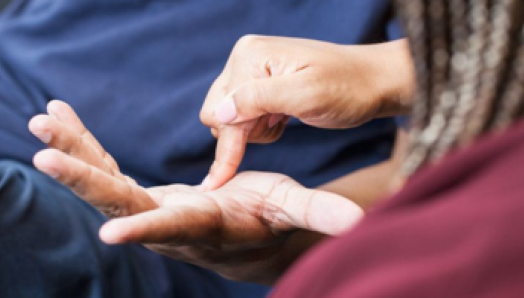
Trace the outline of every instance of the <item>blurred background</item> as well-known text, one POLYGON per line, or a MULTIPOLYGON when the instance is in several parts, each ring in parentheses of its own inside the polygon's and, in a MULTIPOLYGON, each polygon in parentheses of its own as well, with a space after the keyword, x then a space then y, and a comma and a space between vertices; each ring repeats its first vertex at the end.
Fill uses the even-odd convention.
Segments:
POLYGON ((10 1, 11 0, 0 0, 0 10, 4 8, 10 1))

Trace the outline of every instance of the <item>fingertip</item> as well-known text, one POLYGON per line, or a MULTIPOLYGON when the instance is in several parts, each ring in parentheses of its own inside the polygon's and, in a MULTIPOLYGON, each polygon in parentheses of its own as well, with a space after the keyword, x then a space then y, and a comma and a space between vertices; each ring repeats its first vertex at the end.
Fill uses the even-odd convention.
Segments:
POLYGON ((48 113, 56 119, 58 120, 62 120, 70 108, 68 104, 63 101, 56 99, 54 99, 48 103, 47 108, 48 113))
POLYGON ((123 217, 119 218, 112 219, 105 223, 101 228, 99 232, 99 236, 102 241, 107 244, 113 245, 129 243, 138 243, 142 239, 138 238, 136 222, 133 221, 133 217, 123 217))
POLYGON ((217 145, 215 159, 209 171, 209 181, 207 184, 207 190, 214 190, 222 186, 235 176, 243 158, 249 134, 252 130, 256 122, 249 122, 244 124, 234 125, 225 125, 221 128, 220 137, 218 140, 217 145))
POLYGON ((198 186, 198 189, 202 192, 207 192, 209 189, 210 175, 207 175, 204 179, 200 186, 198 186))
POLYGON ((59 154, 59 151, 55 149, 45 149, 40 151, 36 153, 34 157, 34 161, 42 165, 55 163, 57 162, 57 158, 59 154))
POLYGON ((33 163, 37 169, 55 179, 59 177, 60 173, 59 168, 58 156, 58 152, 54 149, 46 149, 37 153, 33 158, 33 163))
POLYGON ((65 106, 69 106, 68 104, 61 100, 57 99, 54 99, 50 101, 47 106, 48 110, 53 110, 60 109, 60 108, 65 106))
POLYGON ((223 184, 225 184, 218 180, 210 178, 205 187, 201 188, 204 189, 201 191, 206 192, 213 191, 217 189, 223 185, 223 184))
POLYGON ((236 167, 234 171, 230 168, 225 166, 221 166, 215 161, 208 175, 204 180, 201 188, 203 192, 213 191, 221 187, 225 184, 232 178, 233 178, 236 172, 236 167))
POLYGON ((226 172, 222 174, 224 175, 210 175, 209 182, 207 182, 206 188, 205 192, 217 190, 219 188, 223 186, 227 183, 235 176, 236 172, 226 172))
MULTIPOLYGON (((339 235, 342 233, 347 231, 359 223, 363 219, 365 215, 364 211, 360 207, 353 203, 348 201, 339 205, 336 209, 332 210, 326 210, 325 214, 329 214, 331 215, 324 218, 318 218, 316 219, 319 229, 324 233, 331 235, 339 235)), ((313 222, 316 220, 312 220, 313 222)))
POLYGON ((49 116, 44 114, 40 114, 31 118, 28 124, 28 126, 31 131, 35 130, 39 130, 44 129, 47 127, 48 119, 49 116))
POLYGON ((115 245, 124 243, 119 226, 114 220, 108 222, 102 226, 99 232, 99 236, 102 241, 107 244, 111 245, 115 245))
POLYGON ((45 115, 39 115, 35 116, 29 121, 28 126, 29 131, 35 136, 40 139, 43 143, 47 144, 51 142, 52 136, 49 118, 49 116, 45 115))
POLYGON ((29 127, 32 131, 39 130, 47 130, 52 128, 53 120, 49 115, 45 114, 35 115, 29 122, 29 127))

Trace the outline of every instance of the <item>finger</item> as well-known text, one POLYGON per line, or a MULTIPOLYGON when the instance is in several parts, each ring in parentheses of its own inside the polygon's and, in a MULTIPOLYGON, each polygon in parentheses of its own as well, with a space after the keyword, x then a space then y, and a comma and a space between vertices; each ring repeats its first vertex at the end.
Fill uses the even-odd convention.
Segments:
POLYGON ((223 126, 220 130, 220 138, 218 139, 215 157, 215 159, 208 175, 202 185, 203 191, 211 191, 223 185, 231 179, 236 173, 244 155, 247 142, 250 131, 256 123, 245 123, 237 125, 229 125, 223 126))
POLYGON ((54 117, 58 120, 62 122, 81 137, 85 142, 94 148, 94 149, 101 157, 115 172, 119 172, 119 168, 118 165, 112 156, 108 154, 101 144, 97 141, 95 137, 89 132, 80 119, 74 111, 71 106, 64 102, 59 100, 54 100, 49 103, 47 107, 48 113, 54 117))
POLYGON ((95 150, 93 147, 86 143, 85 139, 79 135, 70 128, 59 121, 47 115, 39 115, 34 117, 33 117, 29 123, 29 128, 31 132, 50 147, 57 149, 65 153, 81 160, 101 170, 112 174, 113 170, 102 158, 95 150))
POLYGON ((143 189, 136 185, 132 185, 117 179, 102 171, 66 154, 55 149, 46 149, 36 154, 34 158, 34 164, 36 168, 54 178, 69 188, 80 197, 92 205, 100 211, 110 217, 126 216, 150 210, 156 208, 157 206, 143 189))
POLYGON ((139 243, 146 244, 154 244, 168 243, 171 245, 187 245, 202 242, 206 242, 215 237, 218 224, 218 219, 210 213, 193 208, 186 208, 181 205, 180 207, 171 209, 158 209, 128 217, 116 219, 108 222, 100 229, 100 238, 107 244, 139 243))
POLYGON ((285 115, 283 114, 272 114, 269 119, 268 122, 268 128, 270 129, 272 128, 284 119, 285 115))
POLYGON ((298 117, 314 94, 315 88, 313 84, 305 84, 306 80, 302 73, 289 75, 252 80, 241 85, 227 96, 215 106, 215 117, 221 123, 226 124, 239 123, 255 119, 267 114, 283 114, 298 117))
MULTIPOLYGON (((262 144, 266 144, 271 143, 279 139, 281 135, 282 135, 287 124, 287 118, 289 117, 284 117, 281 121, 277 123, 272 127, 268 128, 267 118, 269 118, 268 116, 264 116, 256 120, 257 122, 256 124, 249 134, 248 139, 248 143, 262 144)), ((213 128, 210 130, 215 139, 220 139, 220 130, 213 128)))
POLYGON ((295 197, 298 199, 308 198, 309 202, 301 215, 299 210, 292 216, 297 219, 304 218, 304 222, 298 221, 301 227, 306 228, 326 234, 331 235, 338 235, 346 231, 358 223, 362 218, 364 214, 362 209, 354 203, 346 198, 331 193, 315 190, 307 189, 308 194, 300 194, 300 197, 295 197))
POLYGON ((257 123, 249 133, 248 141, 249 143, 264 144, 268 144, 274 142, 279 139, 283 132, 285 128, 285 124, 281 121, 276 123, 275 125, 270 128, 268 123, 271 119, 272 115, 266 115, 256 119, 257 123))
POLYGON ((337 235, 349 229, 359 222, 364 214, 361 208, 348 199, 332 193, 301 187, 287 187, 285 183, 276 188, 268 198, 262 215, 271 222, 282 223, 289 225, 330 235, 337 235))
POLYGON ((200 112, 200 119, 203 124, 208 127, 213 128, 218 128, 220 124, 216 119, 214 113, 214 109, 217 104, 217 101, 222 100, 228 92, 227 89, 227 83, 229 79, 229 72, 227 66, 218 78, 214 81, 207 94, 200 112))

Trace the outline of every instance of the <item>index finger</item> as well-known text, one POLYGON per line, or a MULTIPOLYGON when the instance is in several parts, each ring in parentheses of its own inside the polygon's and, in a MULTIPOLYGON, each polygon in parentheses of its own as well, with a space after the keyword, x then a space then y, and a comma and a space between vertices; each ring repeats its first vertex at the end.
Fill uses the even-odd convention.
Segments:
POLYGON ((204 181, 202 186, 204 191, 208 191, 216 189, 227 183, 230 179, 234 177, 240 165, 244 155, 250 132, 256 123, 256 120, 234 125, 223 125, 221 126, 216 150, 215 159, 207 177, 204 181))

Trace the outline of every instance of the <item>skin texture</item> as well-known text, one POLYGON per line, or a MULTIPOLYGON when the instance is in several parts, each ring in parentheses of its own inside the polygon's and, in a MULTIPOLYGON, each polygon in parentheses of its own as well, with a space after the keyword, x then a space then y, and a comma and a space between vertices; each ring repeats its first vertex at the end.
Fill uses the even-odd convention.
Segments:
POLYGON ((345 129, 360 125, 374 118, 405 114, 409 111, 414 79, 414 73, 408 45, 405 40, 374 45, 360 46, 344 46, 324 42, 291 38, 256 36, 248 36, 241 39, 234 48, 222 74, 216 79, 207 96, 201 112, 201 121, 210 128, 213 135, 218 138, 216 157, 208 176, 203 184, 205 189, 211 190, 221 186, 234 176, 243 157, 247 142, 268 143, 277 140, 284 130, 289 117, 294 117, 309 125, 329 129, 345 129))
POLYGON ((240 173, 216 191, 203 192, 201 186, 173 185, 146 189, 140 186, 132 179, 122 174, 113 158, 108 154, 84 126, 71 107, 61 101, 52 101, 48 106, 48 115, 36 115, 29 123, 29 130, 51 148, 37 153, 34 158, 34 164, 38 169, 56 179, 72 190, 80 197, 112 219, 101 228, 100 238, 108 244, 142 243, 155 252, 213 270, 230 279, 272 284, 295 258, 325 235, 336 235, 350 228, 364 215, 359 207, 343 197, 327 192, 305 188, 290 178, 279 174, 252 172, 240 173))
POLYGON ((406 131, 399 129, 397 133, 394 149, 391 158, 381 163, 361 169, 355 172, 325 184, 317 188, 321 190, 337 194, 346 197, 358 205, 365 210, 372 207, 383 198, 386 198, 399 190, 404 183, 404 179, 399 173, 402 163, 404 159, 408 142, 408 137, 406 131))
POLYGON ((375 117, 383 117, 401 113, 408 109, 411 79, 407 47, 404 41, 374 46, 349 47, 299 39, 246 37, 236 46, 224 71, 210 90, 200 117, 218 139, 217 157, 208 177, 201 186, 174 185, 145 189, 119 171, 117 164, 89 132, 68 105, 59 101, 50 102, 47 115, 38 115, 30 121, 29 129, 51 148, 38 153, 34 159, 35 166, 68 187, 111 219, 100 231, 101 239, 109 244, 141 243, 155 252, 213 270, 230 279, 272 284, 300 254, 328 235, 336 235, 352 227, 363 215, 362 209, 342 196, 354 197, 363 207, 385 194, 396 167, 396 154, 387 162, 342 178, 320 188, 341 194, 305 188, 288 177, 279 174, 250 172, 235 175, 247 142, 267 143, 278 139, 291 115, 308 124, 324 128, 347 128, 359 125, 375 117), (378 59, 385 51, 389 59, 378 59))

